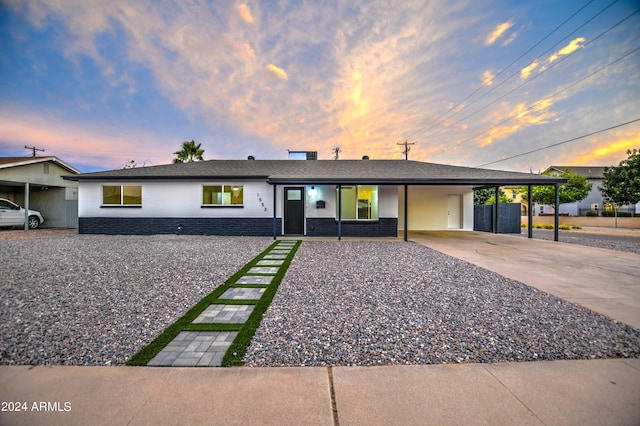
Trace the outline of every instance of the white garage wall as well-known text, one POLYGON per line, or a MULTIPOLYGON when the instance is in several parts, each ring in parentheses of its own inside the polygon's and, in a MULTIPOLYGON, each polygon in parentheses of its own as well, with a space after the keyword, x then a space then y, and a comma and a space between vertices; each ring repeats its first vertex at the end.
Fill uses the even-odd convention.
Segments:
MULTIPOLYGON (((461 213, 460 211, 462 229, 473 230, 473 193, 471 188, 454 186, 408 186, 408 214, 409 230, 448 230, 448 201, 449 195, 461 195, 461 213)), ((404 186, 398 186, 398 230, 404 230, 404 186)))

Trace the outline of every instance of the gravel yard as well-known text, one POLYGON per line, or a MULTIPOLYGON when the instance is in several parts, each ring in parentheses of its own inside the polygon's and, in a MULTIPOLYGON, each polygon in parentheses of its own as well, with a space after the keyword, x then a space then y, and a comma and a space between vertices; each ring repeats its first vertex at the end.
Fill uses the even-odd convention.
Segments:
MULTIPOLYGON (((246 364, 257 366, 417 364, 449 362, 486 362, 640 356, 640 331, 491 272, 414 243, 330 241, 303 241, 245 357, 246 364)), ((0 364, 120 365, 201 299, 274 241, 267 237, 117 236, 79 235, 75 232, 35 231, 0 231, 0 292, 0 364)))
POLYGON ((201 299, 262 251, 273 241, 268 238, 253 237, 118 236, 78 235, 74 232, 39 231, 0 231, 0 290, 2 297, 0 304, 0 364, 111 365, 122 364, 201 299))
POLYGON ((550 360, 640 356, 640 331, 520 283, 414 243, 370 242, 320 242, 304 241, 298 251, 245 356, 245 364, 255 366, 292 366, 414 364, 550 360))
MULTIPOLYGON (((577 231, 559 231, 559 241, 562 242, 587 246, 625 252, 640 254, 640 231, 636 231, 628 235, 600 233, 589 233, 576 230, 577 231)), ((553 240, 554 236, 553 230, 533 229, 533 238, 538 239, 553 240)), ((520 236, 527 237, 528 231, 524 228, 520 236)))

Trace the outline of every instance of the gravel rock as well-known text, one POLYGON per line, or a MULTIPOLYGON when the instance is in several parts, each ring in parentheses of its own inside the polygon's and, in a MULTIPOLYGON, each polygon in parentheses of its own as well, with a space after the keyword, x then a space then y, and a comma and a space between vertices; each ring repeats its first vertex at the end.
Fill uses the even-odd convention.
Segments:
MULTIPOLYGON (((640 232, 634 231, 634 235, 627 235, 600 233, 586 233, 578 231, 559 231, 559 241, 567 243, 624 252, 640 254, 640 232)), ((554 230, 533 229, 533 236, 535 239, 554 240, 554 230)), ((524 237, 528 237, 528 231, 524 228, 520 235, 524 237)))
POLYGON ((299 366, 457 363, 634 357, 640 357, 640 331, 632 327, 505 277, 414 243, 376 242, 323 242, 303 241, 257 331, 244 360, 249 366, 299 366))
POLYGON ((16 232, 31 237, 0 240, 0 294, 0 365, 26 364, 87 365, 120 365, 147 344, 194 305, 267 247, 273 241, 267 237, 131 236, 79 235, 69 232, 50 234, 40 233, 47 238, 36 238, 36 233, 16 232))

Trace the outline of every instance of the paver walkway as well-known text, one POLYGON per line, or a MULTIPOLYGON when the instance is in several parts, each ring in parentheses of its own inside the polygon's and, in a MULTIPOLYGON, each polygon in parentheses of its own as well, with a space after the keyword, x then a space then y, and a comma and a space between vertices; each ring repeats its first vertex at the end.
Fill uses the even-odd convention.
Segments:
MULTIPOLYGON (((212 303, 192 321, 192 324, 244 324, 253 312, 255 305, 263 296, 267 287, 272 284, 275 275, 279 273, 289 255, 295 246, 296 241, 280 241, 268 251, 250 262, 253 266, 233 283, 218 299, 220 303, 212 303), (249 304, 228 304, 230 300, 249 304)), ((220 366, 224 356, 238 334, 238 331, 182 331, 154 357, 147 365, 152 366, 182 366, 187 367, 220 366)))

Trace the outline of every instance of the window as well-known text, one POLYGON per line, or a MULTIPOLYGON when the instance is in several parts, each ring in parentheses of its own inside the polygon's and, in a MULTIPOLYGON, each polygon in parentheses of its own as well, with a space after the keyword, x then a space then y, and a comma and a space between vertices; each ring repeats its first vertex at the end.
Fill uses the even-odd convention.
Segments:
MULTIPOLYGON (((378 186, 370 185, 359 185, 355 186, 342 186, 341 215, 341 220, 378 220, 378 186)), ((338 213, 336 209, 336 217, 338 213)))
POLYGON ((108 206, 140 206, 142 203, 142 193, 141 186, 137 185, 122 185, 106 186, 103 186, 103 199, 102 204, 108 206))
POLYGON ((243 185, 215 185, 209 186, 203 186, 203 191, 202 206, 243 206, 243 185))

